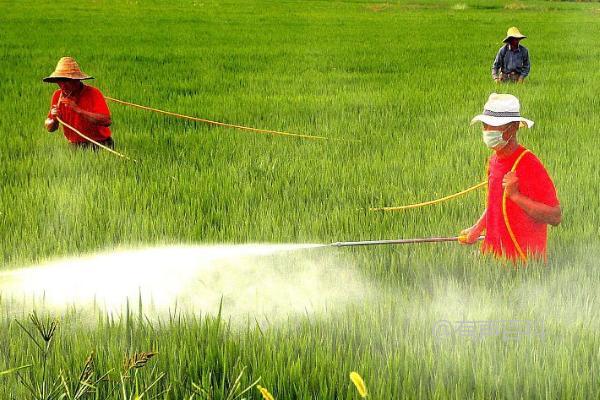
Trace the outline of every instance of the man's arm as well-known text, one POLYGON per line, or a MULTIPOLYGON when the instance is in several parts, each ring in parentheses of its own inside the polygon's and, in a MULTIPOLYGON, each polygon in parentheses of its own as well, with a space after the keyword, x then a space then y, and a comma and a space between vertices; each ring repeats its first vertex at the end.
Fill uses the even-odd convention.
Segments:
POLYGON ((57 130, 59 126, 59 121, 58 123, 57 117, 59 113, 58 111, 58 107, 57 103, 59 98, 60 92, 56 91, 53 95, 51 103, 51 108, 48 114, 44 124, 48 132, 53 132, 57 130))
POLYGON ((502 47, 498 52, 493 63, 492 70, 492 76, 494 80, 500 79, 500 76, 499 76, 501 68, 503 63, 504 55, 504 51, 505 47, 502 47))
POLYGON ((78 107, 73 109, 74 111, 85 118, 91 123, 95 125, 109 127, 112 122, 110 116, 102 114, 89 112, 78 107))
POLYGON ((111 125, 111 120, 110 115, 95 113, 84 110, 76 104, 76 103, 69 99, 63 99, 62 102, 69 107, 76 113, 82 116, 88 121, 93 124, 99 126, 105 126, 107 127, 111 125))
POLYGON ((562 217, 562 212, 560 206, 551 207, 543 203, 538 202, 529 198, 518 192, 510 196, 510 199, 522 209, 529 216, 537 222, 556 226, 560 224, 562 217))
POLYGON ((58 129, 59 123, 57 119, 58 115, 58 110, 57 106, 53 105, 47 118, 45 121, 45 126, 48 132, 52 132, 58 129))
POLYGON ((560 205, 552 206, 536 201, 524 195, 519 191, 518 186, 519 179, 514 172, 508 172, 503 179, 503 186, 508 198, 520 207, 526 214, 537 222, 540 223, 550 224, 556 226, 560 224, 562 217, 562 213, 560 205))
POLYGON ((59 125, 58 121, 55 119, 51 118, 47 118, 45 121, 45 126, 48 132, 53 132, 57 130, 59 125))
POLYGON ((522 78, 524 78, 528 76, 530 71, 530 62, 529 57, 528 50, 525 49, 523 56, 523 65, 520 76, 522 78))
POLYGON ((486 217, 487 209, 486 209, 476 223, 472 227, 462 230, 460 235, 464 235, 464 238, 459 238, 459 243, 464 244, 472 244, 477 242, 481 234, 486 228, 486 217))

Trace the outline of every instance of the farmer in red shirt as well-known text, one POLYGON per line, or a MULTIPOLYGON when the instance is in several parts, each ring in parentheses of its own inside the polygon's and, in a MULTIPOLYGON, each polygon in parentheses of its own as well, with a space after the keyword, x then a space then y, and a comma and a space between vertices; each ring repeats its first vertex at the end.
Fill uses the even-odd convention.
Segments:
MULTIPOLYGON (((59 125, 58 118, 79 131, 86 136, 104 146, 114 149, 114 142, 111 136, 111 131, 109 127, 111 123, 110 113, 102 93, 96 88, 85 85, 81 81, 94 78, 82 72, 74 59, 70 57, 63 57, 59 61, 54 72, 50 76, 43 79, 44 82, 57 83, 60 88, 53 93, 50 111, 45 122, 46 129, 50 132, 55 131, 59 125)), ((97 146, 66 126, 63 126, 64 135, 72 144, 81 147, 91 147, 97 150, 97 146)))
POLYGON ((460 241, 464 244, 474 244, 484 230, 485 237, 481 251, 514 261, 519 260, 526 261, 529 256, 546 259, 547 225, 557 226, 561 221, 561 210, 554 185, 542 163, 533 153, 519 144, 517 140, 517 132, 520 126, 532 127, 533 122, 520 116, 520 102, 514 95, 493 93, 484 107, 483 114, 476 116, 471 123, 479 121, 483 123, 483 142, 494 151, 489 161, 487 206, 483 214, 475 225, 463 231, 466 237, 460 241))

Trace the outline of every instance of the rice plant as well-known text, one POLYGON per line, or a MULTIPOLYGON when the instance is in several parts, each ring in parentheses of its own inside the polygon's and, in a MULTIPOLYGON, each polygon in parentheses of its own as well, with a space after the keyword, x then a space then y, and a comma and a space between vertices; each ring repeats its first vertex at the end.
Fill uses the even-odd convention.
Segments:
MULTIPOLYGON (((0 399, 108 399, 265 398, 256 381, 276 399, 352 399, 361 395, 347 377, 354 370, 367 378, 368 398, 596 398, 600 397, 598 219, 600 68, 600 8, 595 2, 543 1, 310 1, 108 1, 67 4, 45 1, 1 2, 0 123, 0 372, 0 399), (269 316, 251 312, 241 323, 227 313, 291 295, 292 289, 316 282, 301 267, 288 273, 292 279, 283 290, 264 277, 273 268, 235 269, 223 266, 231 275, 206 274, 214 280, 198 280, 195 295, 222 288, 223 312, 216 306, 206 312, 179 313, 178 303, 165 318, 141 301, 120 314, 109 313, 99 305, 54 309, 48 297, 32 310, 4 292, 10 272, 56 259, 153 246, 258 243, 328 243, 345 240, 454 236, 482 214, 484 191, 427 208, 394 213, 368 213, 368 207, 396 206, 442 197, 482 181, 488 155, 477 129, 468 125, 492 91, 512 93, 521 99, 523 114, 537 123, 533 129, 520 132, 520 141, 539 156, 553 177, 564 212, 564 223, 549 232, 549 262, 518 271, 480 256, 477 248, 446 244, 340 250, 325 256, 303 254, 315 271, 334 272, 317 290, 341 292, 319 312, 304 310, 290 318, 271 306, 269 316), (96 80, 90 83, 114 98, 227 123, 344 139, 316 142, 254 134, 192 122, 109 103, 117 149, 140 162, 130 163, 103 152, 80 152, 69 147, 61 133, 48 134, 42 127, 55 86, 40 83, 61 56, 72 55, 96 80), (533 70, 525 85, 495 85, 490 76, 491 63, 508 26, 517 26, 527 35, 533 70), (486 328, 486 336, 470 335, 478 324, 533 322, 544 329, 515 337, 486 328), (247 284, 228 287, 244 272, 247 284)), ((126 283, 125 268, 101 281, 108 291, 126 283)), ((282 268, 292 263, 283 255, 268 262, 282 268)), ((68 290, 87 287, 85 275, 68 290)))

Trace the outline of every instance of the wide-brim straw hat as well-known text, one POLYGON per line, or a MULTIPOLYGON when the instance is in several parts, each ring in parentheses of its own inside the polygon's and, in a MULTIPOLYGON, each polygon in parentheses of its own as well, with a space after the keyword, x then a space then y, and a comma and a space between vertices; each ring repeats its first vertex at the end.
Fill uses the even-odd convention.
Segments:
POLYGON ((55 82, 59 79, 66 79, 81 80, 94 79, 93 77, 88 75, 81 71, 80 67, 75 60, 71 57, 62 57, 58 62, 56 67, 53 73, 49 76, 43 79, 44 82, 55 82))
POLYGON ((513 122, 520 122, 520 126, 530 128, 534 125, 534 122, 528 119, 524 118, 520 115, 520 105, 519 100, 515 96, 508 94, 502 94, 492 93, 484 106, 484 110, 482 114, 475 116, 471 121, 471 125, 478 121, 493 126, 501 126, 513 122))
POLYGON ((509 41, 511 39, 509 38, 523 39, 528 37, 522 34, 521 34, 517 27, 512 27, 508 29, 506 38, 502 41, 505 43, 509 41))

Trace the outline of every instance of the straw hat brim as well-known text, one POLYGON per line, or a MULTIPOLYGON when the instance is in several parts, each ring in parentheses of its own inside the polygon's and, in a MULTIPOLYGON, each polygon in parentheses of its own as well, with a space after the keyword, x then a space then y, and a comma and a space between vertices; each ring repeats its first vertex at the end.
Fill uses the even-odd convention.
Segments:
POLYGON ((521 117, 497 117, 486 115, 481 114, 476 116, 472 119, 470 124, 472 125, 477 122, 482 122, 488 125, 493 126, 501 126, 513 122, 521 122, 520 127, 524 127, 531 128, 534 124, 534 122, 525 118, 521 117))
POLYGON ((503 41, 503 43, 507 43, 511 38, 515 38, 520 40, 525 38, 528 36, 522 35, 509 35, 511 36, 507 36, 503 41))
POLYGON ((73 75, 69 76, 58 74, 53 74, 45 78, 43 78, 43 82, 52 83, 53 83, 60 79, 83 80, 95 79, 93 78, 95 77, 89 76, 84 74, 75 76, 73 75))

